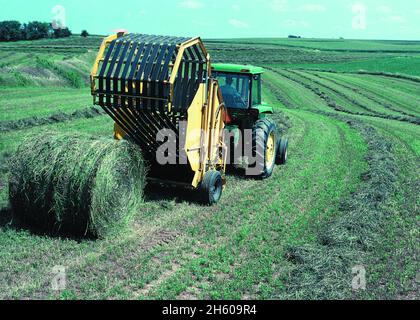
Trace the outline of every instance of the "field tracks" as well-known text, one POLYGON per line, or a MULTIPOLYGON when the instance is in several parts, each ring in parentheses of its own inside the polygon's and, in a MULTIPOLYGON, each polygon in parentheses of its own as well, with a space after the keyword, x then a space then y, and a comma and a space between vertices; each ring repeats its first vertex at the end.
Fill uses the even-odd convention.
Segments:
MULTIPOLYGON (((286 72, 270 69, 279 76, 297 83, 323 99, 330 108, 341 113, 310 109, 300 106, 305 110, 344 122, 362 135, 368 146, 368 152, 365 158, 369 168, 360 177, 361 183, 356 192, 341 200, 339 212, 331 219, 323 222, 317 233, 316 243, 308 243, 287 248, 284 256, 294 266, 286 283, 286 295, 280 294, 276 298, 285 299, 356 299, 378 296, 393 297, 392 290, 398 290, 398 296, 405 296, 406 288, 399 282, 401 257, 395 258, 393 262, 385 262, 387 268, 392 268, 388 277, 397 285, 396 289, 382 286, 375 278, 374 274, 382 269, 381 254, 389 254, 390 248, 383 244, 384 240, 395 241, 394 237, 388 235, 386 227, 394 223, 393 198, 398 190, 406 194, 407 213, 412 212, 416 202, 411 196, 414 192, 413 185, 418 185, 418 172, 412 164, 406 170, 413 173, 411 184, 400 181, 407 180, 406 172, 400 171, 401 161, 397 160, 398 155, 394 140, 387 135, 395 136, 411 154, 413 158, 417 154, 415 148, 406 141, 401 139, 392 128, 400 127, 409 129, 414 133, 417 127, 409 125, 408 121, 389 122, 390 128, 387 120, 396 120, 381 116, 354 117, 357 113, 342 109, 329 95, 322 91, 326 83, 315 83, 312 78, 301 73, 286 72), (351 289, 352 269, 357 265, 365 266, 368 272, 370 292, 356 292, 351 289), (394 262, 398 266, 391 266, 394 262), (312 85, 311 81, 319 86, 312 85)), ((269 88, 281 95, 281 81, 277 88, 272 84, 269 88)), ((410 256, 412 248, 404 248, 410 256)), ((386 281, 387 276, 383 275, 379 281, 386 281)), ((366 98, 377 98, 367 94, 366 98)), ((410 291, 408 297, 416 294, 410 291)), ((354 91, 349 85, 347 89, 354 91)), ((299 108, 296 104, 293 109, 299 108)), ((325 76, 325 80, 331 80, 325 76)), ((336 85, 342 85, 337 81, 336 85)))

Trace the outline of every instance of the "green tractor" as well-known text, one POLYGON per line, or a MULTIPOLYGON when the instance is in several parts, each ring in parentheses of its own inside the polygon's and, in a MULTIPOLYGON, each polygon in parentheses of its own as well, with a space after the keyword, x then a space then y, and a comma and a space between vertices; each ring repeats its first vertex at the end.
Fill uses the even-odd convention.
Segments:
POLYGON ((269 178, 272 174, 276 165, 283 165, 287 163, 288 147, 288 139, 282 136, 275 122, 269 116, 275 113, 273 108, 262 101, 262 76, 264 68, 246 65, 222 64, 212 64, 212 76, 218 80, 221 90, 224 102, 227 108, 226 125, 226 130, 229 134, 229 151, 230 164, 236 166, 242 163, 246 153, 245 148, 249 147, 252 151, 252 155, 256 160, 255 166, 259 169, 251 175, 264 179, 269 178), (251 132, 252 139, 246 139, 245 131, 251 132), (263 155, 259 150, 263 151, 263 155))

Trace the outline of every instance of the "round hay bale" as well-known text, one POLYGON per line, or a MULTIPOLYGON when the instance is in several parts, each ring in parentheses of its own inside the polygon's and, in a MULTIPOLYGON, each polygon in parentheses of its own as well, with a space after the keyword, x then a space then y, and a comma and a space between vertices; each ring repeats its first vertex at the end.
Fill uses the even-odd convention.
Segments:
POLYGON ((39 135, 26 138, 10 161, 10 175, 9 188, 10 200, 15 220, 22 226, 34 231, 55 235, 103 238, 129 224, 143 200, 143 192, 146 181, 146 168, 139 147, 127 141, 116 141, 111 139, 97 138, 79 134, 64 134, 48 132, 39 135))

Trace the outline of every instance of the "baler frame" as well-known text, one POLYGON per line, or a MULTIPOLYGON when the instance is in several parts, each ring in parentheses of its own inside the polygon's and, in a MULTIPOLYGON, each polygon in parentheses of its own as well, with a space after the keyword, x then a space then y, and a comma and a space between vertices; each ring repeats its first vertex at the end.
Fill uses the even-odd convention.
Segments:
POLYGON ((96 105, 100 105, 115 122, 115 138, 120 139, 129 138, 141 148, 146 159, 153 163, 159 146, 156 140, 157 131, 164 129, 179 130, 179 122, 186 121, 185 145, 176 150, 178 159, 184 152, 189 165, 170 168, 166 171, 161 167, 151 173, 150 180, 196 188, 199 188, 207 172, 212 171, 220 172, 225 186, 226 148, 223 138, 225 108, 217 80, 212 79, 210 56, 200 38, 186 38, 151 36, 121 32, 104 39, 93 66, 91 74, 91 91, 96 105), (180 171, 179 176, 170 177, 174 171, 180 171))

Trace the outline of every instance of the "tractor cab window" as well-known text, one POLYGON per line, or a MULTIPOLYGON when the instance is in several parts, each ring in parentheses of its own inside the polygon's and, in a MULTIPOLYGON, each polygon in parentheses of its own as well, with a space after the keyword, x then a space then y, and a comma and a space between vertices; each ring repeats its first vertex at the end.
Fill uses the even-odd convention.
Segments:
POLYGON ((249 75, 245 75, 230 73, 215 72, 214 74, 215 78, 219 81, 219 83, 224 101, 227 108, 240 109, 248 109, 250 101, 250 85, 251 83, 249 75))
POLYGON ((252 106, 260 105, 262 100, 262 94, 261 92, 262 90, 261 75, 254 75, 252 81, 252 106))

